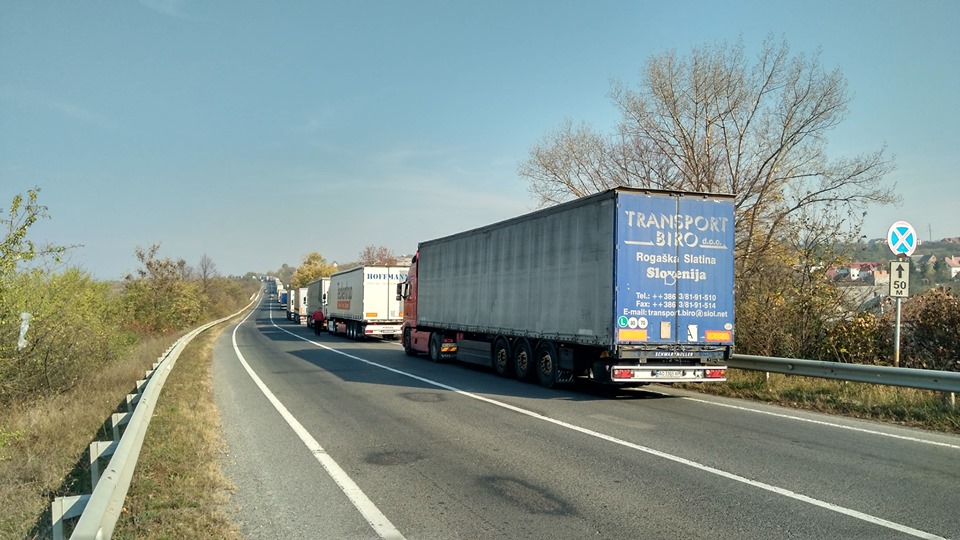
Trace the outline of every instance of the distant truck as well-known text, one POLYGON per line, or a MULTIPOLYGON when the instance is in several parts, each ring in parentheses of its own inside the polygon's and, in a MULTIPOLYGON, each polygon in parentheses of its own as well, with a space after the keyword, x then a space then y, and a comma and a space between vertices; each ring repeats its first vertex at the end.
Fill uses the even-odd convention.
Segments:
POLYGON ((288 291, 281 289, 279 289, 278 296, 278 301, 281 307, 286 311, 288 304, 288 291))
POLYGON ((308 310, 308 299, 307 297, 308 291, 306 287, 298 288, 294 287, 289 290, 288 297, 287 319, 299 324, 303 323, 307 320, 308 310))
POLYGON ((308 301, 307 326, 313 329, 313 312, 319 309, 324 315, 325 320, 328 315, 328 310, 327 297, 330 284, 330 277, 321 277, 307 284, 307 297, 308 301))
POLYGON ((326 323, 329 332, 343 334, 352 339, 359 339, 369 336, 399 338, 403 322, 402 302, 396 296, 396 287, 407 279, 408 266, 361 266, 335 273, 330 277, 326 323))
POLYGON ((489 366, 502 376, 534 381, 547 388, 581 378, 604 384, 635 386, 653 383, 724 381, 734 337, 734 196, 617 188, 481 228, 421 243, 406 280, 398 289, 398 298, 404 298, 403 347, 408 356, 426 352, 433 361, 452 359, 489 366))

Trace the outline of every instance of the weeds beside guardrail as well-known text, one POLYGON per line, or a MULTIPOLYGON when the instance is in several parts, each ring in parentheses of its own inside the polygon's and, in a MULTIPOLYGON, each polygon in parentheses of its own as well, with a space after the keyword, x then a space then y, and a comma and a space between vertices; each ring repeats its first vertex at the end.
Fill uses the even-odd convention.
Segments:
POLYGON ((90 454, 92 493, 77 496, 57 497, 51 504, 51 515, 54 540, 63 540, 65 521, 80 517, 69 538, 74 539, 99 539, 111 537, 125 500, 148 426, 164 383, 182 351, 193 338, 210 328, 241 314, 256 302, 255 296, 248 305, 236 313, 198 327, 182 337, 161 356, 143 380, 137 381, 136 392, 127 396, 127 412, 112 414, 113 441, 95 441, 90 446, 90 454), (99 466, 100 460, 108 458, 109 463, 101 476, 99 466))
POLYGON ((950 403, 955 404, 955 393, 960 392, 960 373, 944 371, 892 367, 809 360, 735 354, 725 363, 730 367, 740 369, 847 381, 895 386, 945 392, 950 403))

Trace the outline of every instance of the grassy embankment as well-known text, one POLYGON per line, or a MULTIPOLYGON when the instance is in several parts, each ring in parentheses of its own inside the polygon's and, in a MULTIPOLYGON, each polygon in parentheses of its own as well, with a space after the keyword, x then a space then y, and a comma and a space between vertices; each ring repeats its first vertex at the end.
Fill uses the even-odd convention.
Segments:
POLYGON ((233 521, 226 508, 232 486, 222 472, 220 459, 226 448, 222 435, 219 412, 213 402, 211 367, 213 343, 227 325, 220 325, 194 339, 177 361, 176 367, 168 377, 151 423, 114 538, 158 539, 165 538, 188 539, 228 539, 241 538, 238 525, 233 521))
MULTIPOLYGON (((220 325, 195 338, 182 353, 166 382, 148 431, 115 538, 237 538, 239 533, 222 508, 230 485, 220 472, 219 457, 223 447, 218 414, 213 404, 209 368, 213 341, 226 325, 220 325)), ((121 362, 108 366, 75 391, 23 407, 0 411, 0 529, 0 538, 51 538, 50 504, 54 496, 90 493, 88 446, 93 440, 109 440, 112 436, 107 418, 121 410, 124 397, 173 341, 175 336, 146 341, 121 362)))

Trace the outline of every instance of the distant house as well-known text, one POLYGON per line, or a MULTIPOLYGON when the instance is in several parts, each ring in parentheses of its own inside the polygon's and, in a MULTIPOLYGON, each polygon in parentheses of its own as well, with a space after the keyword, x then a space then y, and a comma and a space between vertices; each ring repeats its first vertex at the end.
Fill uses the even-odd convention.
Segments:
POLYGON ((960 256, 949 256, 942 259, 949 270, 951 279, 955 279, 959 273, 960 275, 960 256))
POLYGON ((882 268, 882 263, 870 262, 853 262, 847 266, 832 268, 827 270, 827 276, 836 281, 851 281, 873 283, 877 283, 877 278, 887 281, 880 281, 889 283, 889 278, 888 273, 882 268))
POLYGON ((869 262, 856 262, 851 264, 851 277, 855 272, 858 277, 852 279, 855 279, 867 282, 875 282, 876 272, 881 269, 881 263, 869 262))
POLYGON ((881 268, 879 267, 872 270, 873 283, 877 285, 886 284, 890 284, 890 278, 889 271, 885 268, 881 268))
POLYGON ((935 255, 931 254, 927 254, 920 257, 916 262, 917 267, 922 268, 927 267, 927 268, 931 267, 936 264, 938 259, 935 255))
POLYGON ((943 243, 956 244, 960 244, 960 237, 952 237, 950 238, 945 238, 940 241, 943 243))

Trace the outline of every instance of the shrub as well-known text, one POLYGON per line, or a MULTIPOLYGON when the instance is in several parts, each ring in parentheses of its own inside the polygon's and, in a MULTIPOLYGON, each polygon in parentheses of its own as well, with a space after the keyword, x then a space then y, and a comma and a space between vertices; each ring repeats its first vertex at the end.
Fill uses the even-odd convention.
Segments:
POLYGON ((3 314, 0 326, 0 400, 4 403, 63 392, 75 385, 83 376, 120 357, 138 340, 134 335, 121 331, 117 299, 106 283, 97 282, 80 269, 69 269, 60 273, 47 273, 35 270, 8 276, 0 293, 0 308, 3 314), (29 325, 20 344, 21 324, 20 313, 30 313, 29 325))
POLYGON ((904 304, 902 309, 901 350, 901 367, 909 367, 955 371, 960 371, 960 307, 960 299, 949 289, 940 287, 929 291, 912 299, 904 304))

